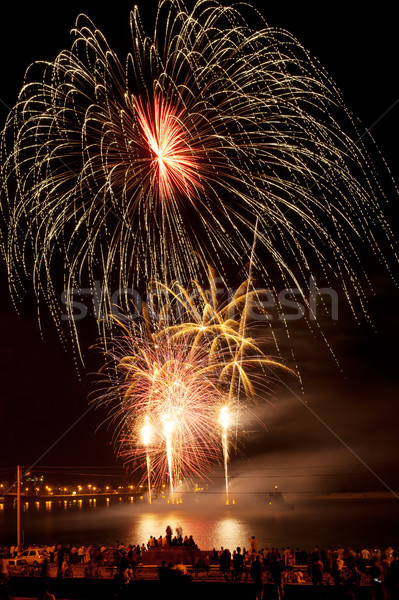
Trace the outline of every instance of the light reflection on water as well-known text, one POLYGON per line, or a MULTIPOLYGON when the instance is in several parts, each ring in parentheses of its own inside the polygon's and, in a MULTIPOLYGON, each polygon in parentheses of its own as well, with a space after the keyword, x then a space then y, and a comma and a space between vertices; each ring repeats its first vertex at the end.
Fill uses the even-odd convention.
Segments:
POLYGON ((245 538, 248 538, 248 526, 240 519, 230 517, 226 517, 217 521, 214 533, 214 537, 222 542, 218 545, 223 547, 232 548, 237 545, 237 540, 241 540, 240 544, 245 546, 245 538))
POLYGON ((130 525, 129 538, 147 542, 151 535, 158 537, 160 533, 164 533, 167 526, 171 525, 174 530, 178 527, 182 527, 183 535, 192 535, 199 547, 209 549, 220 546, 227 547, 234 547, 239 544, 243 544, 248 537, 248 525, 241 519, 235 517, 219 515, 211 517, 206 515, 188 514, 172 511, 166 514, 148 513, 141 514, 138 521, 133 521, 130 525))
MULTIPOLYGON (((117 539, 125 543, 146 543, 151 534, 157 537, 165 532, 166 526, 181 527, 184 535, 192 535, 199 546, 204 549, 223 546, 231 549, 237 546, 247 546, 250 535, 256 535, 261 546, 300 546, 309 549, 317 544, 326 546, 340 544, 359 548, 362 544, 384 546, 397 544, 399 539, 398 515, 399 503, 395 500, 341 500, 330 500, 298 502, 294 511, 272 511, 265 505, 232 506, 228 509, 212 499, 198 504, 185 504, 174 507, 154 504, 150 506, 143 502, 121 501, 117 498, 99 498, 67 501, 50 500, 32 501, 26 504, 22 513, 22 525, 26 542, 39 544, 52 542, 94 544, 113 544, 117 539)), ((0 545, 15 542, 16 526, 16 508, 6 504, 0 511, 0 545)))

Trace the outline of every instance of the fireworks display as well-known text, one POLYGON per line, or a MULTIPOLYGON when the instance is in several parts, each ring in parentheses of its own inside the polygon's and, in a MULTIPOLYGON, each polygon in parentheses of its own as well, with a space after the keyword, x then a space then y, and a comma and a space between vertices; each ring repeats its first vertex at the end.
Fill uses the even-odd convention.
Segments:
MULTIPOLYGON (((180 0, 161 0, 152 39, 143 33, 137 7, 131 13, 132 52, 122 62, 87 16, 79 16, 70 49, 62 51, 53 62, 37 63, 28 71, 16 105, 7 120, 2 139, 3 216, 7 227, 2 249, 8 265, 11 292, 19 298, 26 278, 32 279, 37 296, 45 299, 58 326, 61 289, 69 296, 99 280, 101 288, 98 300, 102 314, 110 314, 113 290, 121 290, 118 302, 127 310, 131 288, 155 278, 162 281, 200 279, 207 263, 215 264, 223 277, 240 267, 251 247, 255 225, 258 218, 258 251, 254 261, 266 288, 299 288, 306 297, 310 269, 319 268, 327 285, 340 277, 342 290, 353 307, 364 306, 365 294, 362 261, 352 240, 362 238, 385 263, 379 243, 392 247, 392 233, 379 204, 382 192, 355 125, 334 84, 291 34, 267 26, 257 14, 259 29, 250 28, 238 8, 224 7, 213 1, 199 1, 190 12, 180 0)), ((78 332, 71 319, 73 336, 78 332)))
POLYGON ((64 298, 73 341, 80 345, 72 299, 83 288, 95 306, 108 362, 103 371, 103 389, 94 402, 109 408, 119 455, 135 469, 145 467, 150 499, 152 489, 168 479, 172 498, 176 483, 184 477, 201 476, 218 461, 223 462, 228 503, 228 464, 232 433, 240 430, 241 413, 253 402, 272 393, 274 368, 288 369, 265 353, 253 319, 262 290, 253 290, 252 268, 266 289, 300 294, 308 306, 309 277, 316 268, 326 286, 338 283, 355 314, 367 314, 365 303, 369 283, 355 239, 364 242, 389 272, 395 249, 394 237, 384 214, 382 189, 356 124, 333 81, 291 34, 267 26, 256 12, 259 28, 248 25, 241 8, 225 7, 212 0, 199 0, 189 11, 181 0, 160 0, 152 38, 143 31, 137 6, 131 13, 131 52, 121 60, 102 34, 84 14, 78 17, 70 48, 61 52, 52 62, 35 63, 27 72, 15 107, 8 117, 1 137, 2 247, 14 300, 20 299, 28 280, 33 286, 40 310, 44 300, 63 340, 60 297, 64 298), (130 313, 132 292, 146 289, 153 282, 155 300, 134 323, 111 318, 116 304, 124 314, 130 313), (228 298, 221 299, 213 272, 207 273, 208 264, 214 265, 225 285, 234 280, 250 256, 248 279, 228 298), (202 287, 209 276, 209 291, 202 287))
POLYGON ((115 438, 119 453, 126 461, 138 462, 139 467, 146 462, 148 486, 159 486, 165 479, 169 480, 173 498, 174 483, 183 477, 202 476, 223 456, 226 478, 226 493, 228 499, 228 430, 237 428, 251 399, 256 400, 258 394, 271 391, 275 367, 292 372, 261 350, 265 340, 249 336, 255 332, 254 323, 243 317, 254 304, 253 295, 245 293, 247 282, 229 299, 225 300, 216 297, 215 281, 211 279, 210 290, 206 291, 195 283, 190 291, 176 284, 169 288, 159 285, 164 291, 158 310, 158 318, 134 323, 131 327, 118 323, 123 331, 114 340, 108 354, 110 362, 105 370, 104 391, 94 400, 101 405, 106 404, 110 411, 110 419, 115 429, 115 438))
POLYGON ((191 351, 184 342, 162 345, 136 336, 129 339, 132 345, 131 354, 122 358, 118 366, 122 379, 118 379, 114 391, 118 399, 123 392, 123 400, 115 406, 115 413, 121 456, 128 461, 138 458, 140 467, 144 458, 151 457, 151 469, 154 474, 154 485, 160 486, 161 482, 168 478, 173 492, 173 482, 183 476, 200 475, 218 459, 219 442, 215 425, 215 412, 222 396, 217 390, 215 381, 203 374, 208 365, 208 358, 204 350, 191 351), (145 426, 151 428, 152 434, 145 445, 140 434, 145 426))

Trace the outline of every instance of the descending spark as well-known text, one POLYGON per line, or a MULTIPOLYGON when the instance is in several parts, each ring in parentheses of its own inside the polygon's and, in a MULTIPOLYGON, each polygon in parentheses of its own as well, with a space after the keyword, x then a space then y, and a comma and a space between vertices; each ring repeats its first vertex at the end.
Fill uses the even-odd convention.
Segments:
POLYGON ((169 476, 170 486, 171 502, 174 503, 174 496, 173 473, 173 450, 172 435, 174 427, 174 423, 172 418, 169 414, 164 414, 162 419, 166 445, 166 451, 168 467, 168 472, 169 476))
MULTIPOLYGON (((28 70, 15 107, 8 117, 1 139, 1 167, 3 231, 2 250, 7 263, 11 292, 17 302, 29 280, 38 298, 45 300, 63 338, 68 330, 59 326, 61 291, 73 338, 79 341, 72 300, 80 289, 90 289, 97 315, 111 315, 113 303, 128 311, 131 290, 153 278, 165 282, 175 278, 186 284, 190 278, 200 280, 206 263, 216 264, 224 278, 241 267, 242 257, 250 254, 256 219, 259 223, 254 267, 268 289, 298 289, 308 305, 309 273, 321 274, 325 287, 337 283, 356 315, 367 313, 365 304, 369 286, 360 245, 363 241, 389 270, 397 245, 384 211, 381 184, 357 127, 333 81, 291 34, 266 25, 261 19, 258 28, 249 25, 242 14, 245 9, 199 0, 189 11, 182 0, 160 0, 152 39, 143 32, 137 6, 131 14, 132 47, 125 61, 121 61, 92 22, 82 14, 78 17, 71 48, 60 53, 53 62, 36 63, 28 70)), ((98 320, 105 333, 110 321, 98 320)))
POLYGON ((225 501, 226 505, 229 505, 229 490, 228 467, 228 461, 229 457, 228 452, 228 428, 230 424, 230 419, 229 410, 227 406, 223 406, 221 410, 219 419, 222 429, 222 437, 223 457, 225 477, 225 489, 226 499, 225 501))
POLYGON ((146 416, 144 425, 142 428, 142 442, 146 449, 146 459, 147 475, 147 479, 149 499, 149 504, 153 503, 152 502, 151 485, 151 463, 150 459, 149 446, 151 439, 151 427, 149 423, 148 419, 146 416))

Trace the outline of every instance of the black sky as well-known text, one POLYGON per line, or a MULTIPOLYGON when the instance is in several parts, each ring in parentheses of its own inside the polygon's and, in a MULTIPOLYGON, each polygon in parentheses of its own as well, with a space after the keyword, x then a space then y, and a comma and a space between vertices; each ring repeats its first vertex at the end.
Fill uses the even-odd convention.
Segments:
MULTIPOLYGON (((294 331, 305 392, 299 399, 289 391, 279 387, 274 405, 261 411, 269 430, 249 434, 243 450, 247 458, 237 458, 237 471, 248 468, 248 457, 259 469, 289 467, 297 474, 300 466, 308 466, 307 474, 320 473, 316 468, 325 465, 325 473, 332 472, 330 465, 338 465, 349 473, 368 470, 336 438, 311 415, 302 402, 306 401, 353 450, 392 487, 398 486, 396 448, 398 408, 397 357, 399 295, 387 278, 373 267, 377 296, 369 302, 377 332, 365 325, 357 326, 342 303, 341 317, 335 325, 325 322, 325 331, 339 359, 342 374, 325 347, 300 324, 294 331)), ((350 109, 369 127, 394 176, 399 177, 397 143, 399 104, 388 110, 399 97, 397 82, 399 40, 392 4, 354 13, 347 11, 348 3, 320 3, 317 9, 306 3, 259 2, 255 3, 270 25, 287 29, 317 58, 339 85, 350 109)), ((3 266, 1 273, 0 324, 0 467, 33 463, 87 408, 87 394, 91 389, 86 379, 79 381, 71 354, 64 352, 51 332, 42 341, 35 318, 19 317, 10 302, 3 266)), ((9 107, 13 107, 26 67, 36 59, 53 59, 59 51, 69 45, 69 32, 78 13, 85 12, 103 32, 120 55, 129 50, 129 2, 120 0, 116 3, 80 2, 8 3, 2 7, 0 45, 1 51, 0 120, 3 124, 9 107)), ((43 459, 42 464, 84 464, 115 465, 111 444, 111 436, 105 429, 95 430, 105 416, 92 411, 43 459)), ((331 486, 381 488, 381 484, 371 475, 329 479, 331 486)), ((291 479, 289 485, 307 487, 328 486, 325 480, 310 477, 291 479)), ((153 0, 139 1, 145 23, 149 24, 155 11, 153 0)), ((391 217, 395 218, 398 198, 391 196, 391 217)))

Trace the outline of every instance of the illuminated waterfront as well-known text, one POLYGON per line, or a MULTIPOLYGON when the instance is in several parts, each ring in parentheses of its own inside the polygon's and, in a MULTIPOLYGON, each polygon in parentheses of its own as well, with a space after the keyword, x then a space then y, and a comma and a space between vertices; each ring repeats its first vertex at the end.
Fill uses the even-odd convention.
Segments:
MULTIPOLYGON (((192 534, 200 548, 209 549, 222 546, 232 548, 238 545, 245 546, 250 536, 255 534, 261 546, 267 547, 287 545, 309 549, 318 544, 325 547, 339 544, 356 548, 368 544, 384 547, 396 543, 399 531, 395 525, 398 505, 395 499, 335 499, 313 500, 295 499, 295 510, 273 510, 265 502, 238 504, 227 509, 220 503, 215 502, 215 496, 211 495, 197 502, 186 499, 177 508, 155 503, 151 506, 140 500, 114 496, 107 501, 105 497, 62 500, 41 499, 22 504, 22 527, 26 543, 43 544, 53 542, 84 544, 113 544, 117 539, 125 543, 146 543, 150 535, 158 536, 165 531, 167 524, 174 528, 181 526, 184 534, 192 534)), ((3 504, 0 513, 0 527, 3 544, 15 542, 16 508, 11 504, 3 504)))

